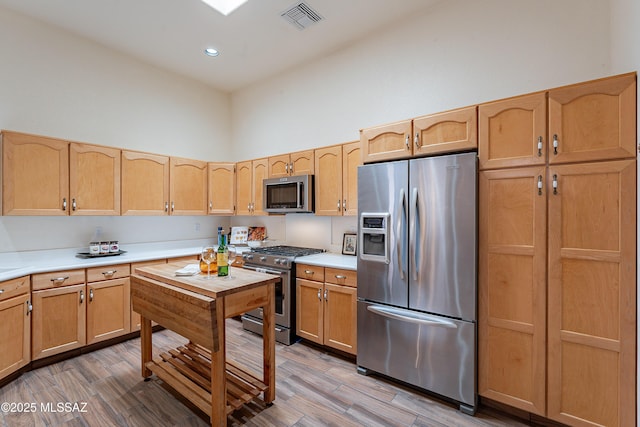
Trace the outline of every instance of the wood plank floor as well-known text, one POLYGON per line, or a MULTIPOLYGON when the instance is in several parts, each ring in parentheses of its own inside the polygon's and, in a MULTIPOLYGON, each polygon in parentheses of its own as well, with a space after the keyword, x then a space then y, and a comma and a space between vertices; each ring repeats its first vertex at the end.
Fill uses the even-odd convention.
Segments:
MULTIPOLYGON (((290 346, 277 344, 276 355, 276 401, 268 408, 261 402, 252 403, 233 413, 228 419, 228 425, 271 426, 457 426, 526 426, 521 421, 483 407, 474 417, 461 414, 456 406, 376 376, 357 375, 355 361, 337 356, 320 348, 303 343, 290 346)), ((11 413, 0 412, 0 427, 33 426, 209 426, 207 416, 175 395, 157 377, 145 383, 140 375, 139 338, 128 341, 28 372, 0 389, 0 402, 35 404, 35 412, 11 413), (58 408, 57 402, 79 405, 58 408)), ((230 357, 238 359, 257 372, 261 372, 261 338, 242 329, 239 320, 227 319, 227 350, 230 357)), ((154 358, 158 352, 184 344, 185 340, 171 331, 154 332, 154 358)))

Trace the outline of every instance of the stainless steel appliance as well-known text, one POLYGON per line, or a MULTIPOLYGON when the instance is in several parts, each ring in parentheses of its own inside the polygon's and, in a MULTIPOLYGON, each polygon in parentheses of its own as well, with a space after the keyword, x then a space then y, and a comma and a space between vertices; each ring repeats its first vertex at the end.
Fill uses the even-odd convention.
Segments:
POLYGON ((313 212, 314 206, 314 191, 313 187, 314 179, 314 175, 300 175, 277 178, 263 179, 263 207, 266 212, 275 213, 309 213, 313 212))
POLYGON ((358 168, 359 254, 357 263, 358 285, 358 347, 357 356, 358 372, 365 374, 374 371, 460 402, 460 411, 474 415, 477 401, 476 369, 477 301, 477 153, 460 154, 365 165, 358 168))
MULTIPOLYGON (((244 268, 282 276, 281 281, 275 285, 275 321, 276 341, 289 345, 295 342, 296 333, 295 317, 296 319, 295 304, 296 300, 295 293, 295 258, 301 256, 324 252, 320 249, 308 248, 281 245, 277 246, 254 248, 249 252, 243 254, 244 268)), ((245 313, 242 317, 243 328, 262 335, 263 316, 262 308, 245 313)))

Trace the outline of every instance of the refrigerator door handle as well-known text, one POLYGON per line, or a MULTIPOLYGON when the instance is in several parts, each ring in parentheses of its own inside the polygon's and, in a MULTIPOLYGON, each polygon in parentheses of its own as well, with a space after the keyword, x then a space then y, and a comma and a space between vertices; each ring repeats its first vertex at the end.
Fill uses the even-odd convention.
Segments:
POLYGON ((372 305, 367 306, 367 310, 373 313, 389 318, 422 325, 437 326, 452 329, 457 329, 457 325, 453 322, 440 318, 426 314, 404 310, 392 307, 372 305))
POLYGON ((412 190, 411 202, 411 206, 413 209, 414 214, 410 216, 409 249, 410 269, 413 273, 413 280, 416 281, 418 280, 418 267, 417 258, 418 260, 417 252, 416 237, 415 233, 416 229, 417 214, 417 210, 418 188, 414 187, 412 190))
POLYGON ((401 280, 404 280, 405 276, 403 267, 402 248, 404 241, 404 237, 402 233, 402 223, 406 215, 406 200, 405 193, 404 189, 400 189, 400 195, 399 206, 402 207, 398 211, 396 222, 396 242, 397 262, 401 280))

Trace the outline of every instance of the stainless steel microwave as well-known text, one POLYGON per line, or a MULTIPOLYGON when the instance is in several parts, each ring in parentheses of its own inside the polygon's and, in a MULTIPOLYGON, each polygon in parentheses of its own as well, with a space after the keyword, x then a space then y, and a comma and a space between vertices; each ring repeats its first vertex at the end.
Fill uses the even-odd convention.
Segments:
POLYGON ((312 213, 314 208, 314 188, 313 190, 314 179, 314 175, 301 175, 276 178, 271 178, 263 180, 263 207, 266 212, 275 213, 312 213))

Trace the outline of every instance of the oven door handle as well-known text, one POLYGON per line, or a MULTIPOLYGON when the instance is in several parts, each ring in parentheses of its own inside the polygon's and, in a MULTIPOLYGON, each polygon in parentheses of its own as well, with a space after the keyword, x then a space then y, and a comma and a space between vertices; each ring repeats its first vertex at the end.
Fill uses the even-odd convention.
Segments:
POLYGON ((269 274, 280 275, 287 273, 289 271, 283 270, 274 270, 272 269, 254 266, 249 266, 245 265, 241 268, 254 271, 261 272, 269 274))

